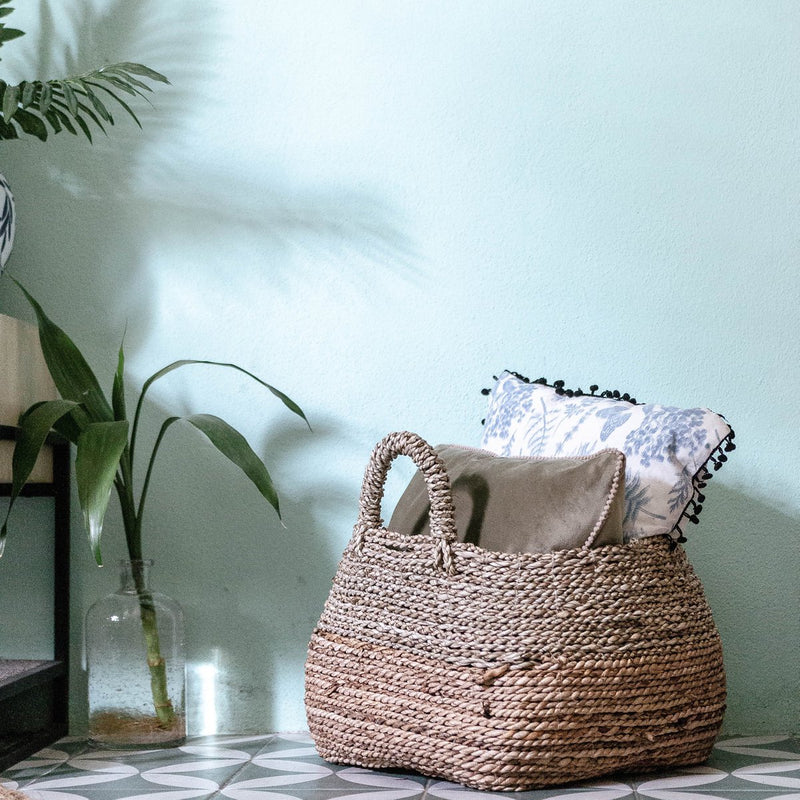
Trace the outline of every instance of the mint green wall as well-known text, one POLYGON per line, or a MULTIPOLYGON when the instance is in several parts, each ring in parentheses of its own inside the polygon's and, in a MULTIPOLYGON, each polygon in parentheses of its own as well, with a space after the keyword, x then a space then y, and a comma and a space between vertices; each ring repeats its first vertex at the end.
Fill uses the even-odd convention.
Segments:
MULTIPOLYGON (((149 423, 154 428, 163 409, 217 412, 241 429, 265 458, 282 493, 286 531, 256 494, 192 432, 177 429, 159 470, 146 525, 157 585, 183 602, 189 617, 193 732, 302 728, 302 671, 306 643, 356 514, 361 475, 373 443, 392 429, 413 429, 434 442, 478 443, 485 401, 479 392, 501 368, 632 391, 641 400, 708 406, 727 415, 740 447, 708 488, 706 510, 687 547, 705 585, 724 641, 730 688, 728 733, 800 729, 800 590, 797 319, 800 245, 800 6, 793 0, 759 2, 451 2, 172 0, 168 3, 63 0, 20 5, 12 20, 31 34, 3 49, 3 71, 15 79, 62 70, 66 50, 79 70, 106 60, 141 60, 169 74, 174 86, 157 92, 141 133, 125 121, 93 147, 70 139, 2 144, 1 164, 17 195, 17 243, 9 267, 88 351, 107 385, 125 325, 129 381, 136 385, 172 358, 193 357, 235 361, 265 377, 301 403, 315 427, 310 434, 263 390, 232 375, 198 368, 171 375, 154 391, 149 423)), ((85 716, 80 667, 81 617, 87 605, 115 585, 114 559, 122 554, 116 516, 108 520, 103 571, 93 566, 76 514, 74 555, 75 729, 85 716)), ((17 293, 3 280, 0 310, 28 316, 17 293)), ((396 498, 405 469, 397 469, 388 493, 396 498)), ((12 538, 1 568, 15 558, 12 538)))

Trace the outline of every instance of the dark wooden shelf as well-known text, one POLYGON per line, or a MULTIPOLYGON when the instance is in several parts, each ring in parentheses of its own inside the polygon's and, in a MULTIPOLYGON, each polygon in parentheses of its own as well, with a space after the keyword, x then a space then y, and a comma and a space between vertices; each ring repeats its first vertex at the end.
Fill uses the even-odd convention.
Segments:
MULTIPOLYGON (((54 616, 53 617, 53 660, 3 659, 0 652, 0 770, 4 770, 65 735, 68 731, 69 632, 70 480, 69 442, 52 434, 47 440, 53 451, 53 482, 26 485, 20 495, 27 497, 50 497, 54 499, 54 556, 53 579, 54 616)), ((15 440, 18 436, 18 429, 0 424, 0 440, 15 440)), ((10 496, 11 484, 0 482, 0 496, 10 496)))
POLYGON ((0 700, 10 697, 50 681, 65 674, 66 666, 63 661, 47 660, 18 660, 0 659, 0 700))

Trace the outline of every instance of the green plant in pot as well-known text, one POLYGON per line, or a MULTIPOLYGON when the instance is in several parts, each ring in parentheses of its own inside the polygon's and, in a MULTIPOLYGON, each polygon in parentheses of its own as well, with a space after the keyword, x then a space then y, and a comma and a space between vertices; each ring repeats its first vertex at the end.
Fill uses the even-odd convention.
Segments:
MULTIPOLYGON (((113 491, 119 500, 128 554, 133 565, 143 565, 142 533, 146 503, 153 476, 154 466, 163 441, 174 424, 183 421, 200 431, 222 455, 238 466, 280 517, 278 496, 265 464, 236 429, 215 415, 203 414, 166 417, 147 454, 142 452, 140 424, 146 395, 154 383, 174 371, 190 365, 208 365, 228 368, 243 373, 273 394, 285 407, 308 424, 302 409, 287 395, 236 364, 196 360, 178 360, 157 371, 143 383, 132 417, 128 412, 124 379, 124 350, 120 347, 110 395, 105 396, 95 375, 73 340, 46 315, 40 304, 15 280, 35 312, 44 359, 61 398, 37 403, 22 413, 19 422, 20 436, 14 448, 12 492, 8 511, 0 533, 0 554, 6 538, 9 515, 51 430, 69 440, 75 447, 75 471, 78 497, 92 552, 98 564, 102 563, 100 543, 105 514, 113 491)), ((144 569, 133 568, 132 578, 139 608, 142 654, 148 670, 154 720, 158 742, 174 743, 185 729, 167 689, 167 665, 160 649, 156 604, 145 582, 144 569)))

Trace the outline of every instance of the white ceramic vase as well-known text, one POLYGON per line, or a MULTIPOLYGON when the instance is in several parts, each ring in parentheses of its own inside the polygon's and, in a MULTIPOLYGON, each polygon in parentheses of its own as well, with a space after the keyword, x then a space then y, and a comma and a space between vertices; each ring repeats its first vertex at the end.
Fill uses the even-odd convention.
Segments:
POLYGON ((14 199, 8 184, 4 176, 0 173, 0 272, 1 272, 10 254, 13 245, 15 230, 15 212, 14 199))

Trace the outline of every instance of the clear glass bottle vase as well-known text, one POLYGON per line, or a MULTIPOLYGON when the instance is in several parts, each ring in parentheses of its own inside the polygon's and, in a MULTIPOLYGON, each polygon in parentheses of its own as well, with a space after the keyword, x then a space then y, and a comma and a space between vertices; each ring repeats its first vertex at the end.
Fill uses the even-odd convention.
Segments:
POLYGON ((89 739, 95 744, 115 748, 166 747, 179 745, 185 740, 185 647, 183 611, 175 600, 150 588, 151 560, 122 560, 120 564, 120 588, 92 605, 86 613, 85 628, 89 710, 89 739))

